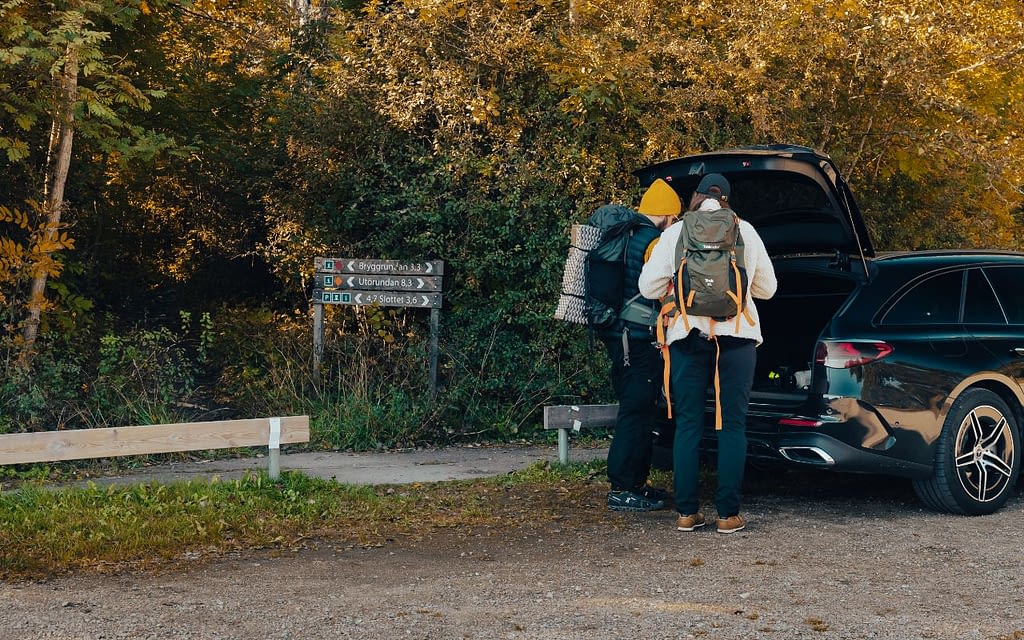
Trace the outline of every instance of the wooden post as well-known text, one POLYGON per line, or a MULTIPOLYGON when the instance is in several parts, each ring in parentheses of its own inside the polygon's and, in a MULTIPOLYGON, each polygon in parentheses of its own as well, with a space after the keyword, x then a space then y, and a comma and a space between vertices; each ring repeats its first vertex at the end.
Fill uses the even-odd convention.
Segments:
POLYGON ((314 302, 313 329, 313 354, 314 358, 313 367, 313 379, 315 383, 319 383, 320 373, 324 344, 324 339, 323 304, 314 302))
POLYGON ((430 361, 429 365, 430 387, 430 396, 432 401, 436 398, 437 388, 438 364, 438 342, 439 320, 440 310, 436 308, 432 308, 430 314, 430 361))

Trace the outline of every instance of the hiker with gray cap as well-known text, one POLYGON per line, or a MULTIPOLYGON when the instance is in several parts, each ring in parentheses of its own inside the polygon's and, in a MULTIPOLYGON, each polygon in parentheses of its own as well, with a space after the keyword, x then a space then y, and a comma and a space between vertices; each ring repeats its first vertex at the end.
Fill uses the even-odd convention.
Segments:
POLYGON ((746 418, 756 359, 755 347, 763 341, 754 298, 767 299, 774 295, 777 285, 774 269, 761 239, 754 227, 729 209, 730 184, 722 174, 712 173, 702 177, 682 218, 665 231, 642 269, 637 286, 642 296, 663 301, 663 320, 659 334, 665 366, 666 393, 676 426, 673 447, 674 493, 678 531, 693 531, 705 525, 705 517, 700 510, 699 489, 700 442, 704 433, 706 392, 710 386, 715 393, 718 452, 716 504, 718 533, 728 534, 746 527, 740 512, 741 489, 747 449, 746 418), (708 311, 725 307, 701 306, 701 296, 712 297, 717 280, 728 279, 731 287, 721 299, 733 303, 732 311, 708 311), (686 274, 723 260, 729 277, 718 279, 705 274, 691 283, 686 274), (709 235, 720 231, 722 237, 709 235))

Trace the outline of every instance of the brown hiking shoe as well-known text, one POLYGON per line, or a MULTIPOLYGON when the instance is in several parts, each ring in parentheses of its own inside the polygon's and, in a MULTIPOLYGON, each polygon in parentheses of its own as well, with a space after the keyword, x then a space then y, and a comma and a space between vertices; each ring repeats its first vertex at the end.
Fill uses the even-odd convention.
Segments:
POLYGON ((691 515, 687 515, 679 514, 677 521, 677 530, 687 532, 693 531, 705 525, 706 523, 704 515, 699 512, 691 515))
POLYGON ((725 518, 719 518, 717 521, 717 532, 723 534, 730 534, 741 530, 745 528, 745 521, 739 514, 725 518))

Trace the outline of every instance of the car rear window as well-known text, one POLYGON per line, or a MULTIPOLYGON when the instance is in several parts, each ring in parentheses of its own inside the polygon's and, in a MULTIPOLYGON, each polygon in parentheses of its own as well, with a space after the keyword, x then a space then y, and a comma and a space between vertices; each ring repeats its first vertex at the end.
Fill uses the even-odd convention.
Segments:
MULTIPOLYGON (((837 215, 826 191, 810 177, 797 173, 774 171, 751 171, 731 172, 727 175, 731 185, 730 206, 743 218, 757 225, 762 223, 775 224, 790 224, 794 222, 832 222, 837 215)), ((698 174, 676 177, 672 182, 683 201, 683 205, 687 205, 702 176, 698 174)))
POLYGON ((995 290, 1007 319, 1010 324, 1024 324, 1024 283, 1024 267, 1007 266, 987 267, 984 271, 995 290))
POLYGON ((991 324, 1006 325, 1006 319, 994 292, 987 279, 980 269, 968 269, 963 318, 965 323, 974 324, 991 324))
POLYGON ((892 325, 950 324, 959 322, 959 312, 963 275, 963 271, 954 271, 929 278, 918 284, 903 295, 884 316, 882 323, 892 325))
POLYGON ((791 224, 795 222, 832 222, 836 215, 825 191, 809 177, 798 174, 784 174, 776 172, 753 172, 737 174, 732 177, 732 194, 730 201, 740 216, 757 225, 770 224, 791 224))

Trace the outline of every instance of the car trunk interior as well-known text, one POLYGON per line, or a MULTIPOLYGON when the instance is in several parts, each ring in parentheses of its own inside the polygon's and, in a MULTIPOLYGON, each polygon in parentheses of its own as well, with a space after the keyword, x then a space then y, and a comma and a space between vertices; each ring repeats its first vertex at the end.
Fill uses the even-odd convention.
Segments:
POLYGON ((847 270, 831 266, 832 259, 826 257, 814 258, 802 257, 793 259, 777 259, 773 261, 778 281, 778 290, 771 300, 756 300, 764 340, 757 350, 757 362, 752 392, 754 396, 773 394, 790 397, 794 401, 805 396, 809 384, 816 341, 841 305, 846 301, 857 285, 857 279, 847 270))

